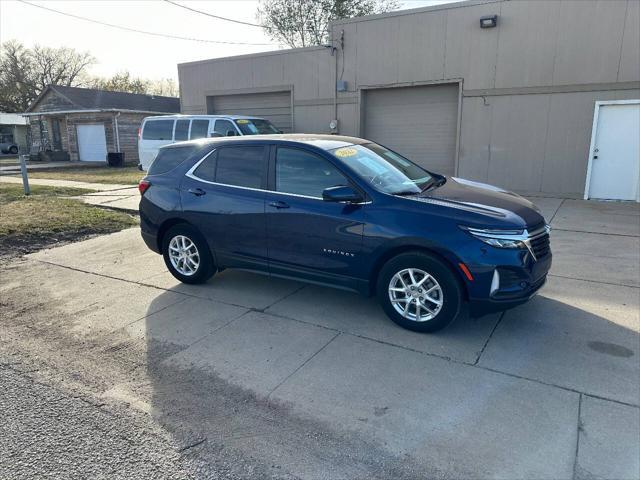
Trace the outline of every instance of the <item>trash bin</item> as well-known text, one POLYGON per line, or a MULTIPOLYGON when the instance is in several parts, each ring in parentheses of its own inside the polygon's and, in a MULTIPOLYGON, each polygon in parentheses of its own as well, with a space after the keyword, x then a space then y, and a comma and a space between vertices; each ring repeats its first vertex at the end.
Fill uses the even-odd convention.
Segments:
POLYGON ((124 164, 124 156, 125 156, 124 152, 111 152, 107 154, 107 159, 109 166, 114 167, 122 167, 124 164))

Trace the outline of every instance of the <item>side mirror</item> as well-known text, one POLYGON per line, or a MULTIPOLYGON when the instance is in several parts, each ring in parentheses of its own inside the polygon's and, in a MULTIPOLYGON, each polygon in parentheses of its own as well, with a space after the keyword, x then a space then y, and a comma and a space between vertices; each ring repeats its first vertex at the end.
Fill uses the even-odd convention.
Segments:
POLYGON ((350 186, 336 186, 327 188, 323 192, 323 200, 330 202, 335 202, 358 203, 363 201, 363 197, 360 193, 350 186))
POLYGON ((226 132, 226 136, 236 136, 236 132, 233 130, 229 130, 226 132))

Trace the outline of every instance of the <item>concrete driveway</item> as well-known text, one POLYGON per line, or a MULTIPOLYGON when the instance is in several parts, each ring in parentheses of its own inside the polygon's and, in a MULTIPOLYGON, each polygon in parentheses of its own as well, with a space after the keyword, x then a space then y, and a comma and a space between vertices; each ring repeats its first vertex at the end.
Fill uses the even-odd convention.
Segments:
POLYGON ((464 316, 442 333, 425 335, 402 330, 385 317, 375 300, 348 293, 235 271, 224 271, 202 287, 178 284, 167 272, 161 258, 146 249, 135 229, 37 253, 18 266, 6 270, 1 286, 3 298, 19 300, 26 312, 5 321, 14 348, 33 349, 54 364, 58 381, 76 380, 103 402, 121 402, 148 416, 175 440, 177 450, 188 449, 194 454, 231 449, 258 460, 266 475, 284 478, 585 478, 635 479, 640 477, 640 212, 637 205, 534 198, 551 221, 554 264, 547 286, 532 302, 502 314, 473 319, 464 316), (66 360, 55 359, 63 351, 66 360))

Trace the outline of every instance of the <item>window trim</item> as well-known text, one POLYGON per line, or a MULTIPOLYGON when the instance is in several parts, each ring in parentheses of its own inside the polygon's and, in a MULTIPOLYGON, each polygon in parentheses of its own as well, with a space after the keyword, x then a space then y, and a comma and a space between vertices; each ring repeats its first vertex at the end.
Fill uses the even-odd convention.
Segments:
MULTIPOLYGON (((247 190, 265 192, 270 191, 263 188, 246 187, 244 186, 228 184, 206 180, 195 175, 195 170, 211 155, 215 152, 219 152, 225 148, 239 148, 248 146, 253 147, 260 146, 263 150, 263 160, 264 164, 262 183, 262 187, 266 186, 267 180, 268 157, 264 158, 269 154, 265 151, 270 145, 262 145, 243 145, 231 146, 225 145, 216 147, 206 154, 199 160, 186 172, 185 176, 197 181, 209 184, 247 190)), ((218 164, 216 161, 215 175, 217 179, 218 164)))
MULTIPOLYGON (((271 175, 273 165, 273 172, 275 175, 275 156, 278 145, 270 145, 266 144, 262 147, 269 148, 268 159, 267 188, 257 188, 234 185, 211 181, 200 178, 193 173, 209 156, 223 148, 222 146, 217 147, 208 152, 189 169, 185 174, 185 176, 194 180, 211 185, 220 186, 245 190, 275 194, 284 196, 301 198, 324 201, 322 197, 309 196, 291 193, 279 192, 274 189, 270 189, 271 175)), ((372 203, 368 194, 359 187, 355 185, 349 176, 327 159, 326 160, 339 170, 342 175, 346 178, 350 186, 362 194, 364 201, 355 203, 345 202, 335 202, 340 204, 363 205, 372 203)), ((300 150, 315 153, 303 148, 298 148, 300 150)), ((217 164, 216 166, 216 176, 217 174, 217 164)), ((289 148, 296 148, 298 147, 286 147, 289 148)), ((274 183, 276 178, 273 178, 274 183)), ((321 158, 325 158, 319 155, 321 158)))

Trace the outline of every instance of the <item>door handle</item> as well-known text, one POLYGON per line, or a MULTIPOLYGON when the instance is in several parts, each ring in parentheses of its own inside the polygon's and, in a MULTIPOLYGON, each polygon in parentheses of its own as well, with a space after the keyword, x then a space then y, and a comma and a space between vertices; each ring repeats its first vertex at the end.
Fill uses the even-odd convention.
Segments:
POLYGON ((289 208, 289 205, 286 203, 282 201, 275 201, 269 203, 269 206, 274 207, 278 209, 289 208))
POLYGON ((197 196, 202 196, 206 194, 206 191, 200 188, 192 188, 187 191, 190 193, 197 196))

